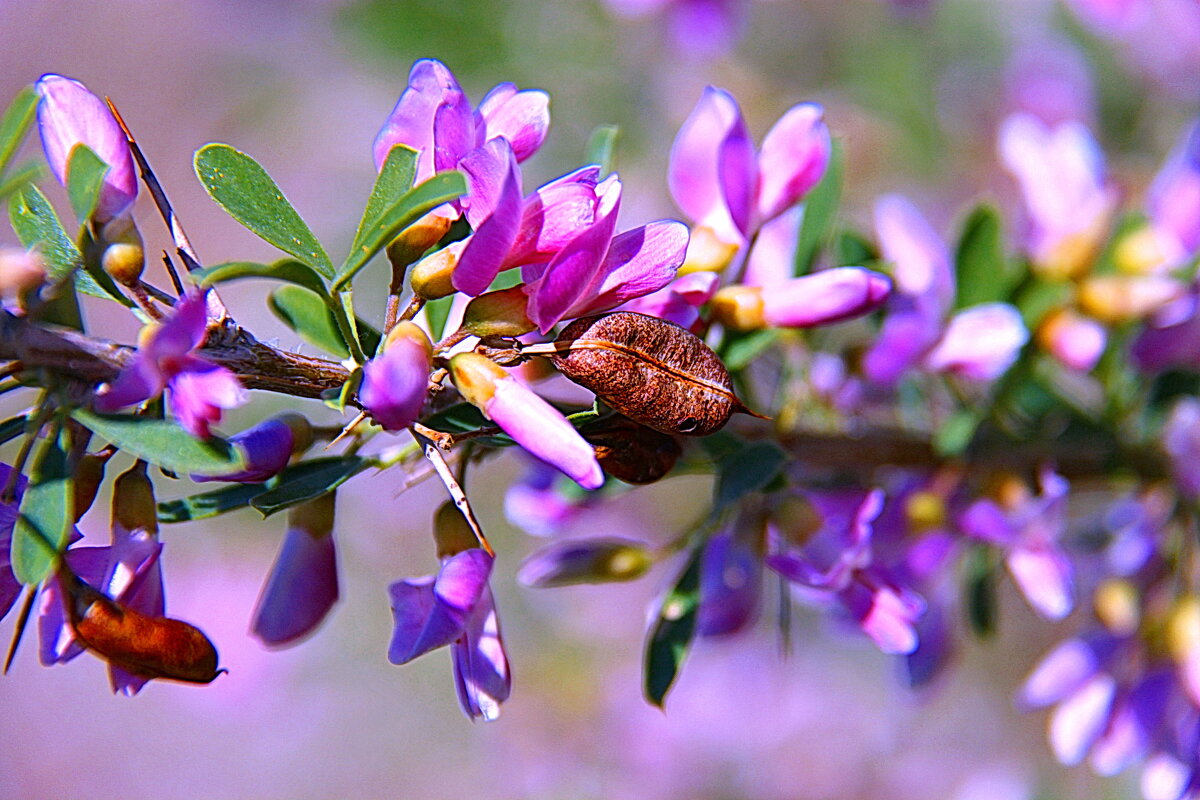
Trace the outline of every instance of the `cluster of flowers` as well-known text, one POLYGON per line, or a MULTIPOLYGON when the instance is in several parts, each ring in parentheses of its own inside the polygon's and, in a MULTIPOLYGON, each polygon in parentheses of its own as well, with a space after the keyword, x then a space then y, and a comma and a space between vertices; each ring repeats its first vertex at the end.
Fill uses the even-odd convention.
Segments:
MULTIPOLYGON (((617 232, 623 183, 599 165, 584 166, 525 194, 520 165, 541 147, 549 126, 548 95, 501 83, 474 108, 446 65, 428 59, 414 64, 407 87, 374 141, 375 166, 384 171, 399 147, 415 152, 415 183, 452 169, 466 176, 466 194, 431 211, 387 246, 394 288, 407 276, 414 300, 402 315, 392 309, 378 352, 354 365, 350 401, 383 431, 410 431, 420 444, 448 434, 425 425, 445 406, 445 381, 492 423, 470 434, 506 436, 533 458, 529 474, 509 490, 508 515, 533 533, 553 533, 585 508, 621 502, 617 482, 651 482, 669 474, 697 418, 675 425, 652 407, 662 374, 704 400, 744 411, 713 351, 769 333, 861 320, 831 335, 787 333, 789 365, 753 375, 757 384, 778 383, 777 439, 819 431, 843 436, 904 428, 937 438, 965 417, 984 446, 990 425, 1017 438, 1032 411, 1007 375, 1051 362, 1071 379, 1078 407, 1097 395, 1109 404, 1114 427, 1141 413, 1153 432, 1133 442, 1121 429, 1105 430, 1126 449, 1163 437, 1162 469, 1108 508, 1089 536, 1070 536, 1068 467, 1049 458, 1024 472, 985 465, 960 446, 914 467, 883 460, 852 470, 816 462, 801 452, 714 517, 716 526, 663 546, 627 538, 554 541, 524 563, 519 578, 532 587, 631 579, 683 548, 696 568, 695 634, 728 637, 759 618, 765 569, 784 577, 793 595, 848 618, 885 653, 902 655, 914 686, 930 683, 954 657, 956 609, 971 603, 954 577, 963 562, 980 564, 974 579, 991 582, 1001 561, 1032 608, 1047 621, 1063 620, 1088 593, 1096 625, 1053 651, 1031 675, 1021 699, 1031 706, 1055 705, 1050 739, 1059 759, 1113 773, 1142 758, 1146 798, 1200 798, 1200 613, 1192 509, 1200 493, 1200 402, 1184 397, 1158 422, 1159 399, 1116 396, 1121 369, 1200 371, 1200 310, 1191 271, 1200 243, 1200 134, 1190 130, 1153 182, 1143 223, 1110 238, 1117 201, 1095 141, 1078 123, 1050 128, 1029 115, 1013 115, 1001 127, 999 155, 1023 191, 1028 229, 1020 249, 1018 278, 976 303, 947 244, 908 198, 886 195, 875 204, 875 238, 848 238, 853 257, 822 252, 819 270, 796 275, 805 199, 821 184, 835 151, 818 105, 789 108, 756 148, 734 97, 708 88, 677 135, 670 157, 669 190, 690 224, 665 219, 617 232), (547 355, 573 380, 566 353, 613 350, 628 367, 598 399, 632 419, 602 416, 603 433, 566 416, 531 387, 518 367, 532 356, 547 355), (417 313, 442 298, 453 298, 455 326, 437 343, 417 313), (588 337, 592 318, 622 311, 627 339, 588 337), (916 388, 921 411, 903 398, 916 388), (672 342, 648 353, 645 342, 672 342)), ((116 378, 88 388, 91 411, 152 410, 164 396, 178 424, 196 439, 210 439, 223 411, 248 400, 237 375, 204 354, 225 323, 215 291, 193 287, 174 300, 141 282, 141 243, 131 215, 137 189, 129 139, 104 104, 76 81, 50 74, 39 80, 39 127, 51 171, 66 185, 80 143, 109 167, 84 229, 106 275, 130 292, 148 324, 116 378)), ((39 615, 43 663, 59 663, 90 649, 110 662, 114 689, 133 694, 150 678, 210 681, 218 672, 206 653, 181 666, 150 646, 118 650, 96 631, 108 602, 142 624, 165 619, 157 512, 144 459, 115 481, 110 547, 81 547, 72 531, 43 590, 39 615)), ((461 706, 471 718, 493 719, 512 683, 489 581, 495 558, 456 482, 445 478, 453 498, 434 515, 437 573, 389 586, 395 628, 387 655, 396 665, 449 646, 461 706)), ((333 490, 291 508, 288 534, 254 612, 253 633, 272 647, 298 642, 318 627, 338 598, 333 490)), ((195 478, 250 485, 274 480, 319 434, 305 419, 289 413, 229 437, 241 468, 195 478)), ((41 301, 63 287, 48 282, 36 251, 8 252, 0 262, 6 316, 37 320, 41 301)), ((74 522, 90 507, 113 448, 87 453, 86 439, 74 480, 74 522)), ((17 469, 0 471, 0 549, 12 546, 27 482, 17 469)), ((22 587, 7 562, 0 567, 0 611, 12 609, 22 587)))

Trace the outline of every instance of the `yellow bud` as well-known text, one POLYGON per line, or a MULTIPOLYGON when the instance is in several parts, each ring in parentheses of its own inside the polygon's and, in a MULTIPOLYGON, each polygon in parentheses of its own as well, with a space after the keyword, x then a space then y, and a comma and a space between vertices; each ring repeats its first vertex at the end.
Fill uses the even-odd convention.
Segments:
POLYGON ((1200 652, 1200 596, 1192 594, 1178 600, 1168 619, 1166 635, 1168 648, 1173 658, 1181 662, 1194 657, 1200 652))
POLYGON ((713 299, 711 307, 713 319, 728 328, 741 331, 756 330, 766 327, 763 311, 762 289, 758 287, 744 286, 728 286, 719 290, 713 299))
POLYGON ((1117 324, 1141 319, 1181 295, 1184 289, 1183 285, 1168 277, 1152 276, 1104 275, 1091 277, 1081 284, 1078 296, 1079 306, 1085 313, 1103 322, 1117 324))
POLYGON ((425 351, 432 358, 433 345, 425 331, 411 321, 401 321, 395 325, 386 337, 383 347, 384 352, 398 341, 405 339, 418 343, 425 351))
POLYGON ((923 532, 939 528, 945 525, 947 516, 947 509, 943 498, 934 492, 926 491, 918 491, 911 494, 908 498, 905 505, 905 513, 910 529, 916 532, 923 532))
POLYGON ((101 258, 102 268, 119 284, 130 286, 138 284, 144 267, 144 256, 143 245, 140 233, 129 217, 117 217, 103 226, 98 244, 104 248, 101 258))
POLYGON ((455 555, 466 550, 479 547, 478 539, 461 512, 451 501, 445 501, 434 514, 434 537, 437 548, 437 555, 439 559, 455 555))
POLYGON ((153 486, 147 474, 145 461, 138 461, 135 465, 116 479, 114 486, 111 510, 112 521, 128 531, 141 529, 154 534, 158 532, 157 512, 153 486))
POLYGON ((697 225, 691 232, 684 262, 677 274, 682 275, 694 272, 707 271, 721 272, 730 264, 740 248, 738 244, 731 244, 720 239, 710 227, 697 225))
POLYGON ((427 250, 435 245, 450 229, 453 220, 430 212, 404 230, 388 245, 386 251, 389 261, 395 266, 407 266, 418 260, 427 250))
POLYGON ((509 378, 507 372, 485 356, 472 352, 458 354, 452 357, 449 363, 450 377, 463 398, 486 413, 486 408, 494 393, 496 382, 509 378))
POLYGON ((536 325, 527 318, 526 311, 528 298, 521 285, 510 288, 486 293, 471 300, 465 309, 462 326, 471 334, 480 337, 516 337, 537 329, 536 325))
POLYGON ((1143 275, 1155 273, 1167 264, 1167 256, 1157 234, 1148 224, 1124 236, 1117 244, 1113 252, 1114 263, 1120 272, 1133 275, 1143 275))
POLYGON ((433 300, 452 295, 457 292, 452 283, 452 276, 465 245, 465 241, 455 243, 417 262, 412 272, 410 280, 414 293, 425 300, 433 300))
POLYGON ((1102 582, 1097 588, 1093 597, 1093 605, 1097 617, 1114 635, 1129 635, 1136 631, 1140 622, 1139 593, 1136 587, 1127 579, 1111 578, 1102 582))
POLYGON ((276 419, 284 423, 291 429, 293 436, 293 453, 302 453, 311 446, 313 439, 313 433, 311 423, 303 415, 292 412, 287 412, 277 416, 276 419))

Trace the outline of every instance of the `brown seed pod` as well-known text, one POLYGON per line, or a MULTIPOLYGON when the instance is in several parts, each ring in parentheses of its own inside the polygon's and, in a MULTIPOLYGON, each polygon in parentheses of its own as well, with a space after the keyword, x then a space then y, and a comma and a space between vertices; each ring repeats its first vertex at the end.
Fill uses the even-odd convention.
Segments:
POLYGON ((681 453, 680 444, 671 436, 652 429, 618 414, 584 425, 580 430, 581 435, 593 446, 596 457, 605 472, 622 481, 633 484, 647 484, 655 482, 666 476, 674 466, 681 453))
POLYGON ((73 630, 80 643, 114 666, 141 677, 151 679, 166 679, 197 683, 209 683, 225 670, 217 669, 218 655, 210 640, 196 627, 177 619, 147 616, 116 602, 72 574, 61 572, 59 578, 66 591, 64 601, 73 630))
POLYGON ((634 312, 620 312, 581 318, 568 325, 555 341, 560 351, 550 358, 566 377, 596 393, 609 406, 637 422, 664 433, 703 436, 721 429, 734 412, 749 412, 735 396, 729 374, 717 355, 692 333, 672 323, 634 312))

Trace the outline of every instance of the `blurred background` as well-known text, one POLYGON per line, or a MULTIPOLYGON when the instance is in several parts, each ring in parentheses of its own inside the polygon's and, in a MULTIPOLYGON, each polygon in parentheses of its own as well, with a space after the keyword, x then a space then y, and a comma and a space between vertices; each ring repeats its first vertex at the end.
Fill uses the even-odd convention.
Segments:
MULTIPOLYGON (((663 714, 640 699, 640 667, 647 608, 671 577, 668 566, 631 585, 527 591, 511 579, 522 557, 542 543, 506 525, 502 493, 516 462, 501 460, 475 473, 473 501, 500 555, 494 586, 515 679, 514 695, 495 724, 471 725, 458 711, 445 650, 401 668, 388 664, 388 582, 435 570, 428 523, 445 490, 428 482, 400 495, 393 473, 359 479, 339 495, 338 543, 342 600, 317 636, 284 652, 270 652, 247 635, 250 613, 283 531, 282 515, 262 523, 252 511, 163 530, 168 612, 205 628, 231 673, 205 688, 153 682, 136 699, 110 696, 103 663, 86 656, 52 670, 38 666, 33 635, 0 685, 0 797, 241 798, 411 797, 538 798, 873 798, 975 800, 1098 799, 1136 796, 1130 779, 1102 779, 1055 764, 1045 743, 1045 715, 1018 713, 1011 696, 1039 656, 1073 627, 1040 623, 1019 599, 1003 597, 999 637, 969 644, 952 674, 919 695, 906 688, 895 663, 867 642, 801 613, 793 653, 784 659, 766 622, 755 635, 697 645, 663 714)), ((972 198, 987 197, 1011 207, 1017 191, 995 157, 996 124, 1013 109, 1030 110, 1049 121, 1080 118, 1097 133, 1125 199, 1134 203, 1200 100, 1200 12, 1191 0, 1101 3, 1046 0, 783 0, 724 2, 733 14, 726 38, 678 38, 669 2, 635 16, 594 0, 109 0, 0 2, 0 100, 50 70, 78 78, 116 103, 149 157, 205 263, 276 256, 211 202, 191 172, 192 152, 207 141, 228 141, 265 165, 331 252, 347 248, 374 177, 370 144, 419 57, 445 60, 475 101, 500 80, 551 92, 553 123, 547 146, 524 167, 526 189, 581 165, 587 136, 598 123, 620 125, 618 165, 625 187, 621 229, 676 213, 666 193, 665 167, 673 134, 708 83, 736 94, 757 140, 796 101, 818 100, 847 153, 845 218, 865 224, 877 194, 897 190, 911 195, 943 232, 964 215, 972 198), (1116 22, 1104 12, 1132 4, 1158 15, 1116 22)), ((707 480, 691 475, 629 493, 620 505, 576 519, 571 530, 667 540, 706 513, 707 480)), ((265 288, 249 284, 224 293, 238 319, 262 338, 301 347, 264 308, 265 288)), ((92 330, 125 342, 137 335, 135 321, 94 308, 92 330)), ((226 423, 230 431, 265 416, 277 400, 261 396, 226 423)), ((144 195, 138 214, 151 251, 166 244, 144 195)), ((107 538, 107 508, 103 497, 82 525, 89 538, 107 538)), ((160 498, 185 494, 188 486, 160 479, 160 498)), ((360 312, 382 317, 382 307, 359 300, 360 312)), ((12 617, 0 625, 0 642, 11 635, 12 617)))

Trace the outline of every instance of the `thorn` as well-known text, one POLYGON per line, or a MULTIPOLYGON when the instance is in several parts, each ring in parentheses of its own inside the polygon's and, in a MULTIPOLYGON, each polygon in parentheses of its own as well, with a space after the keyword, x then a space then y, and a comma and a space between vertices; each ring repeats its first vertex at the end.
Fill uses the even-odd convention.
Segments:
POLYGON ((14 631, 13 638, 8 651, 3 668, 3 674, 7 675, 13 662, 30 616, 33 603, 37 595, 36 587, 26 587, 26 598, 22 606, 14 631))
POLYGON ((327 451, 351 433, 367 418, 367 412, 360 412, 355 418, 342 429, 340 433, 325 446, 324 450, 327 451))

